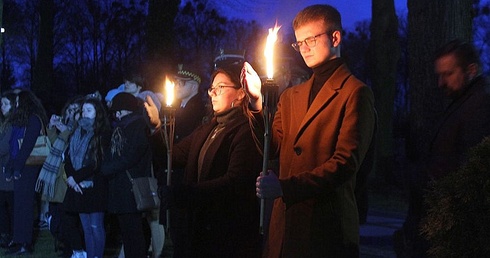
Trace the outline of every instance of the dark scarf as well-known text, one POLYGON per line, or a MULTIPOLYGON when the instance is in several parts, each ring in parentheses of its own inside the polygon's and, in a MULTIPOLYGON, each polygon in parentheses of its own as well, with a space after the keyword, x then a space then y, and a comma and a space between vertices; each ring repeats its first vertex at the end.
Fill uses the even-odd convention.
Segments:
POLYGON ((69 149, 70 153, 70 158, 74 169, 78 170, 83 167, 83 161, 86 153, 88 149, 89 144, 94 134, 93 126, 95 119, 86 118, 82 118, 78 120, 78 126, 74 132, 70 139, 69 149))
POLYGON ((318 93, 325 83, 332 75, 338 67, 344 63, 343 59, 339 58, 335 58, 337 59, 329 60, 318 66, 314 68, 313 69, 314 75, 314 79, 312 87, 309 98, 308 107, 309 107, 317 95, 318 93))
POLYGON ((205 155, 211 144, 213 143, 216 136, 220 134, 228 125, 232 124, 241 117, 243 116, 243 111, 241 107, 236 107, 220 113, 215 113, 215 117, 217 122, 217 124, 208 136, 200 151, 199 155, 198 166, 198 181, 199 181, 202 168, 202 163, 203 165, 205 155))
POLYGON ((141 118, 142 116, 136 113, 132 113, 122 117, 122 119, 115 122, 115 127, 112 134, 111 139, 111 154, 113 155, 118 154, 116 155, 121 156, 121 152, 126 142, 126 138, 123 135, 122 130, 128 126, 128 125, 137 120, 141 118))

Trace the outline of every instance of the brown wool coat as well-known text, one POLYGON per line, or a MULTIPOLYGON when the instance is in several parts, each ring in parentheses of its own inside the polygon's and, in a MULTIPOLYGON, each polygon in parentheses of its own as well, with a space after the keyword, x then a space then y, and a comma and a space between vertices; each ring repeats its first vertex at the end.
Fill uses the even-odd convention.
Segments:
POLYGON ((353 76, 345 65, 341 65, 321 89, 308 109, 308 100, 314 77, 304 83, 288 89, 281 95, 273 124, 273 150, 280 150, 280 178, 284 196, 275 200, 269 230, 269 236, 263 257, 352 257, 351 252, 356 253, 359 243, 359 224, 354 191, 356 174, 365 156, 371 141, 375 124, 373 92, 360 81, 353 76))

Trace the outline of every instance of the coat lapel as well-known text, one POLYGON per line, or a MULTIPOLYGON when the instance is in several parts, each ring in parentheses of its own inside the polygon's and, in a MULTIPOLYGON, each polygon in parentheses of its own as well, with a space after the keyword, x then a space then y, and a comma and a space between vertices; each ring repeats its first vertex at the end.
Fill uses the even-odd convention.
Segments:
POLYGON ((216 119, 212 119, 209 124, 205 125, 202 130, 196 130, 196 134, 193 138, 193 143, 190 151, 189 152, 189 156, 188 161, 195 161, 195 163, 186 165, 186 180, 189 182, 197 182, 198 178, 198 162, 200 150, 204 144, 208 136, 212 130, 217 124, 216 119))
POLYGON ((308 100, 314 78, 314 76, 298 88, 297 92, 299 100, 302 100, 300 106, 296 110, 295 114, 297 121, 301 121, 295 140, 296 143, 307 127, 312 121, 333 99, 337 94, 338 90, 340 89, 351 74, 347 67, 344 64, 339 67, 325 83, 322 87, 313 101, 309 109, 307 108, 308 100))
MULTIPOLYGON (((221 159, 216 154, 221 146, 226 137, 230 134, 231 131, 235 130, 236 127, 243 126, 246 120, 244 119, 231 124, 226 126, 220 133, 218 133, 214 141, 209 147, 205 155, 203 165, 201 171, 200 180, 207 179, 210 172, 212 164, 214 159, 221 159)), ((208 131, 208 134, 204 137, 204 141, 198 146, 202 146, 207 137, 211 131, 208 131)))

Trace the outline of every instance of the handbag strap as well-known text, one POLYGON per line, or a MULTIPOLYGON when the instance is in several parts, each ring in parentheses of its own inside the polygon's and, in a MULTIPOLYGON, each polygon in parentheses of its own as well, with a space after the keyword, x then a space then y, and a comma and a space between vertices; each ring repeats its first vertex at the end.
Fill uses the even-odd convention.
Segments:
MULTIPOLYGON (((133 183, 133 179, 130 174, 128 170, 125 171, 131 183, 133 183)), ((154 178, 154 174, 153 163, 151 165, 151 173, 150 177, 154 178)))
POLYGON ((130 174, 128 170, 125 171, 131 183, 132 185, 133 183, 133 179, 130 174))
POLYGON ((44 136, 47 136, 46 126, 45 128, 43 120, 39 115, 35 114, 35 116, 37 116, 41 124, 41 129, 40 134, 44 136))

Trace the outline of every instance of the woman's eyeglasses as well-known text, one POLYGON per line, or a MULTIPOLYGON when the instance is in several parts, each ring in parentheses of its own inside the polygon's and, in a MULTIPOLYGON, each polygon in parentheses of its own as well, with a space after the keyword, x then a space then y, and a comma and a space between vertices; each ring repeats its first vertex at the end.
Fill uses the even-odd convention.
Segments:
POLYGON ((214 93, 214 96, 218 96, 222 94, 223 93, 222 89, 225 88, 233 88, 237 89, 239 88, 234 85, 220 85, 214 86, 210 85, 212 86, 207 90, 209 95, 212 96, 214 93))

